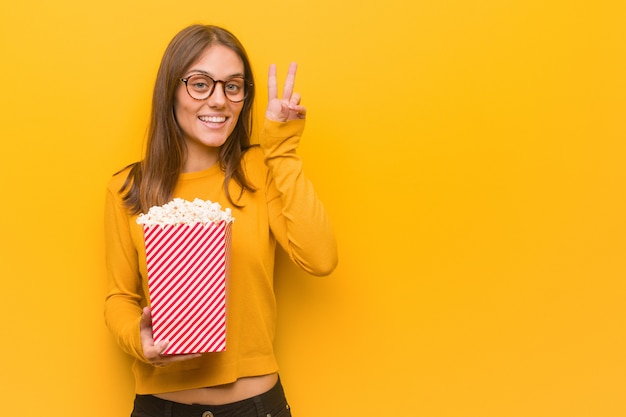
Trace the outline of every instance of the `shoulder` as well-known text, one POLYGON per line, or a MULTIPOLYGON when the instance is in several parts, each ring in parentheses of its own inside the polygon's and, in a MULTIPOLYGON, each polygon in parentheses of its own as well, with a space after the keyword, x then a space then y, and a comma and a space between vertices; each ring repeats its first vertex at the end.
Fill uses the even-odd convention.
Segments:
POLYGON ((117 194, 126 184, 129 177, 134 168, 139 164, 137 163, 133 163, 121 169, 113 174, 109 180, 107 188, 111 191, 117 194))
POLYGON ((257 144, 254 144, 248 148, 245 152, 244 156, 244 160, 255 160, 260 159, 262 162, 264 153, 263 152, 261 146, 257 144))
POLYGON ((247 176, 251 179, 258 178, 260 175, 263 179, 267 171, 267 168, 264 161, 264 153, 260 146, 254 145, 247 150, 244 155, 242 160, 245 171, 247 176))

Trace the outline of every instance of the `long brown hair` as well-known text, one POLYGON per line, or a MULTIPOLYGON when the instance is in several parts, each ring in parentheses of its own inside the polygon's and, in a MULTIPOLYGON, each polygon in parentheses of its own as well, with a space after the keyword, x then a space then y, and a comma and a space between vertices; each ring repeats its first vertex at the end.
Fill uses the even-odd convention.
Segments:
POLYGON ((212 45, 219 44, 227 47, 235 52, 243 62, 248 93, 234 130, 219 150, 219 164, 225 174, 224 187, 225 193, 231 204, 237 206, 229 191, 229 183, 232 178, 240 187, 240 196, 246 191, 254 192, 255 188, 248 183, 241 163, 244 154, 250 147, 250 136, 253 124, 253 106, 255 90, 251 65, 243 46, 233 34, 222 28, 209 25, 192 25, 182 30, 172 39, 165 52, 158 71, 153 94, 151 116, 144 160, 132 165, 129 175, 120 192, 125 193, 123 197, 124 203, 133 214, 147 212, 150 207, 167 203, 171 197, 183 166, 185 150, 184 135, 174 116, 174 104, 176 89, 186 70, 212 45))

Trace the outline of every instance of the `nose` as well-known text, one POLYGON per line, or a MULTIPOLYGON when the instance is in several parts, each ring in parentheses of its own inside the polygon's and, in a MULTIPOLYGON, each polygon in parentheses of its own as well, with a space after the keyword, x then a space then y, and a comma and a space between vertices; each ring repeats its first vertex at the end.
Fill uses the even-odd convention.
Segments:
POLYGON ((207 101, 210 107, 223 107, 226 103, 227 99, 225 95, 224 89, 224 85, 222 81, 216 81, 212 92, 208 98, 207 101))

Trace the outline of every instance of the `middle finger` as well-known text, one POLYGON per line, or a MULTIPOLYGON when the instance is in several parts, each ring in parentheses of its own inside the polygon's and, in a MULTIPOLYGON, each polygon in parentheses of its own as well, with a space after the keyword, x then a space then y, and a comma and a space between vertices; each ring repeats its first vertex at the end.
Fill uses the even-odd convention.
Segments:
POLYGON ((293 90, 295 83, 295 79, 297 67, 297 63, 293 62, 295 63, 291 63, 288 72, 287 77, 285 81, 283 93, 283 100, 290 100, 293 90))

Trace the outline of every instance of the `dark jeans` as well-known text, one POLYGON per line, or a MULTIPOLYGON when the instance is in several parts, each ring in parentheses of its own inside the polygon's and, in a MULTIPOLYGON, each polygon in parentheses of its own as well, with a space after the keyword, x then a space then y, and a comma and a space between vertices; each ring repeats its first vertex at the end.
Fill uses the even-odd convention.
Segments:
POLYGON ((203 405, 188 405, 165 400, 149 395, 136 395, 133 412, 130 417, 291 417, 290 408, 286 400, 280 379, 275 386, 266 393, 247 399, 228 404, 215 406, 203 405))

